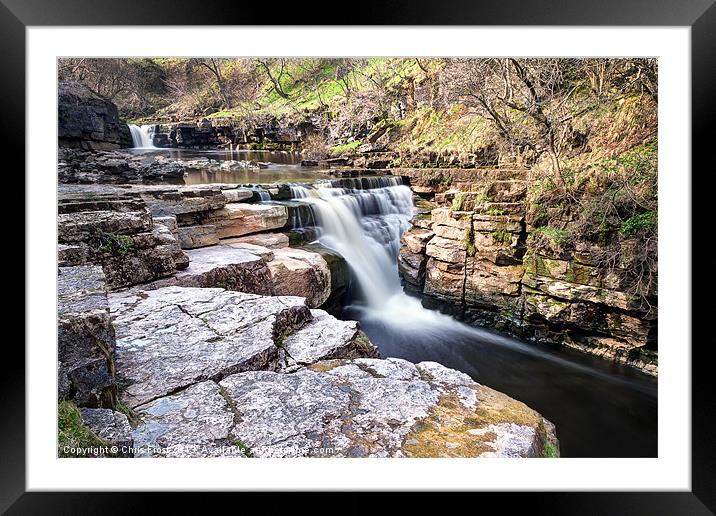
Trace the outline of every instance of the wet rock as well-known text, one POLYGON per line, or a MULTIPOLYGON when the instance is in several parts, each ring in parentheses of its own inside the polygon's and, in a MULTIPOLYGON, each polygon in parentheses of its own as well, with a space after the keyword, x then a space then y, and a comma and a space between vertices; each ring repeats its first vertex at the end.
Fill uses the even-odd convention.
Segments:
POLYGON ((74 267, 60 267, 58 275, 58 355, 59 399, 71 399, 80 406, 99 407, 113 407, 116 399, 116 386, 114 376, 114 363, 115 333, 111 324, 104 275, 100 266, 76 266, 74 267))
POLYGON ((108 442, 110 446, 116 447, 116 452, 110 452, 111 456, 122 457, 134 457, 133 451, 134 441, 132 434, 132 429, 125 414, 109 409, 100 409, 82 408, 80 411, 85 424, 100 438, 108 442))

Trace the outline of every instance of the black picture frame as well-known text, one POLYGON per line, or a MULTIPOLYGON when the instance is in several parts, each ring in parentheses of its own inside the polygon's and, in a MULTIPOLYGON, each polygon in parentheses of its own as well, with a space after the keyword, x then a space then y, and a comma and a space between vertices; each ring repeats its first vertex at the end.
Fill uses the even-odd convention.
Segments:
MULTIPOLYGON (((442 0, 439 4, 422 0, 386 2, 365 1, 331 20, 321 18, 321 13, 338 13, 338 4, 324 2, 277 4, 274 9, 257 2, 214 0, 174 0, 170 2, 126 0, 119 2, 91 0, 0 0, 0 76, 1 134, 5 146, 16 149, 25 148, 25 31, 28 26, 97 25, 341 25, 347 22, 357 25, 462 25, 687 26, 691 28, 692 119, 692 169, 706 174, 714 167, 708 157, 714 140, 716 76, 716 0, 514 0, 468 1, 442 0)), ((531 513, 570 514, 714 514, 716 510, 716 452, 714 384, 708 353, 712 343, 708 338, 695 345, 683 343, 685 350, 692 347, 692 492, 480 493, 479 498, 504 504, 508 496, 510 509, 523 508, 531 513)), ((10 514, 46 514, 123 513, 148 507, 146 498, 159 495, 130 496, 126 493, 25 493, 25 352, 14 339, 6 338, 0 392, 2 435, 0 442, 0 509, 10 514)), ((11 192, 24 191, 24 153, 16 152, 19 163, 5 170, 6 181, 13 179, 20 183, 11 192)), ((191 507, 186 496, 175 494, 161 501, 166 512, 175 504, 186 511, 191 507)), ((340 503, 344 508, 353 505, 371 510, 356 492, 340 503)), ((694 320, 709 320, 693 299, 694 320)), ((709 230, 698 231, 692 227, 693 238, 708 238, 709 230)), ((694 173, 684 170, 684 180, 693 182, 694 173)), ((283 499, 272 495, 272 508, 283 499)), ((694 259, 691 270, 700 270, 694 259)), ((16 234, 25 226, 15 225, 16 234)), ((15 235, 15 243, 26 237, 15 235)), ((698 206, 697 200, 692 197, 692 206, 698 206)), ((25 266, 25 276, 33 273, 25 266)), ((691 211, 694 225, 698 220, 691 211)))

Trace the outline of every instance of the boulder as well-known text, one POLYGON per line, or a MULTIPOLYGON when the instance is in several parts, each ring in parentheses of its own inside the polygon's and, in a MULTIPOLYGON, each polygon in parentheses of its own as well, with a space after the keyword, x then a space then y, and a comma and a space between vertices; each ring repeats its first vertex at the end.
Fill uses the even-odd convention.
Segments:
POLYGON ((116 399, 115 367, 114 363, 115 333, 111 323, 104 274, 100 266, 86 266, 60 267, 58 273, 58 369, 59 387, 58 398, 73 400, 77 405, 92 407, 114 407, 116 399))
POLYGON ((67 82, 61 81, 58 86, 58 142, 61 147, 74 147, 93 150, 103 150, 118 149, 120 145, 120 124, 118 112, 116 105, 110 101, 92 92, 89 88, 78 82, 67 82))
POLYGON ((315 309, 325 303, 331 294, 331 272, 324 258, 319 254, 300 249, 288 248, 280 248, 273 251, 273 259, 268 262, 271 278, 274 290, 277 295, 292 295, 305 297, 309 306, 315 309))

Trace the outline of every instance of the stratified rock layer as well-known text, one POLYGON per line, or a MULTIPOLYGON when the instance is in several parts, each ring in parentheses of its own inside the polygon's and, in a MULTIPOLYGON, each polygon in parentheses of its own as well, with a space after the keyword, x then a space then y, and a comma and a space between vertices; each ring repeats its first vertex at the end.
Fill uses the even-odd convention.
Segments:
POLYGON ((99 407, 113 407, 116 399, 115 368, 113 357, 115 346, 115 332, 111 324, 104 275, 100 266, 76 266, 74 267, 60 267, 58 274, 58 383, 59 387, 58 398, 72 400, 80 406, 99 407))

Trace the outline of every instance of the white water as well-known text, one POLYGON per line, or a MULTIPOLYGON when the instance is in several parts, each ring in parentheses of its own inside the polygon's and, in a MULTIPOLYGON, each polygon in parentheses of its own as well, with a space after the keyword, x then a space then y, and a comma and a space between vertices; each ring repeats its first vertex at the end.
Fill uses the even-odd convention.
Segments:
POLYGON ((154 125, 142 125, 140 126, 132 124, 129 124, 129 126, 134 148, 156 148, 153 144, 152 137, 150 136, 149 129, 154 125))
POLYGON ((324 183, 317 183, 315 188, 293 185, 290 190, 296 200, 308 203, 313 207, 320 243, 342 255, 351 269, 362 295, 363 303, 355 307, 367 318, 378 319, 385 324, 412 331, 443 331, 446 324, 455 329, 465 327, 451 318, 437 312, 425 309, 417 298, 407 296, 402 289, 397 268, 397 257, 403 232, 409 228, 414 209, 413 196, 408 186, 402 184, 398 178, 364 178, 336 180, 324 183))

